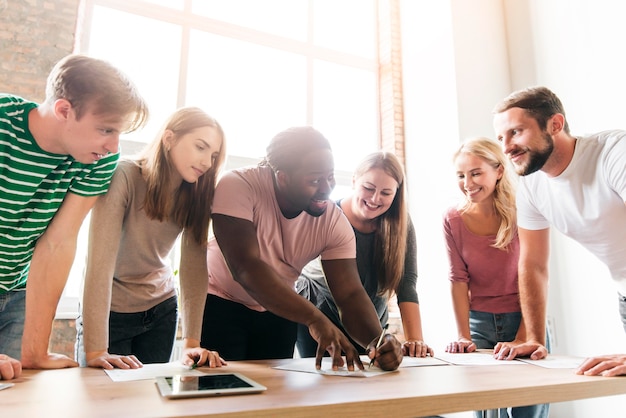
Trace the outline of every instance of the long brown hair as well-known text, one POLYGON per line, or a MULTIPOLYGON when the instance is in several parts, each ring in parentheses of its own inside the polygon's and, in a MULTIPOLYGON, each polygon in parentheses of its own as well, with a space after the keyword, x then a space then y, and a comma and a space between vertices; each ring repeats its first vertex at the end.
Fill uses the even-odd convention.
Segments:
MULTIPOLYGON (((454 155, 453 161, 455 161, 460 154, 469 154, 479 157, 495 169, 501 166, 503 167, 503 173, 501 178, 497 182, 495 186, 493 203, 494 209, 501 219, 501 221, 493 247, 500 249, 506 249, 517 233, 515 195, 515 183, 510 173, 510 169, 507 165, 507 160, 505 155, 502 150, 501 145, 495 141, 487 138, 477 137, 479 138, 470 138, 463 143, 454 155)), ((462 213, 470 207, 471 203, 466 197, 459 209, 462 213)))
POLYGON ((147 189, 144 205, 144 209, 149 218, 161 221, 169 220, 186 230, 191 231, 194 238, 199 244, 206 244, 211 214, 211 209, 217 177, 225 161, 226 147, 223 130, 217 121, 202 110, 195 107, 186 107, 178 110, 172 114, 151 144, 143 153, 138 161, 143 171, 147 184, 147 189), (162 138, 167 130, 172 131, 176 140, 193 130, 206 126, 212 126, 219 132, 222 142, 218 155, 211 167, 206 173, 199 177, 196 183, 190 183, 183 181, 173 195, 171 193, 172 175, 175 169, 170 160, 170 154, 166 151, 164 142, 162 138))
POLYGON ((374 169, 381 169, 399 184, 393 202, 388 210, 377 218, 377 225, 375 237, 374 264, 378 274, 378 293, 390 295, 395 292, 402 278, 404 272, 405 256, 407 244, 408 226, 408 212, 406 200, 405 173, 399 160, 394 154, 384 151, 380 151, 368 155, 358 165, 354 173, 355 179, 374 169))

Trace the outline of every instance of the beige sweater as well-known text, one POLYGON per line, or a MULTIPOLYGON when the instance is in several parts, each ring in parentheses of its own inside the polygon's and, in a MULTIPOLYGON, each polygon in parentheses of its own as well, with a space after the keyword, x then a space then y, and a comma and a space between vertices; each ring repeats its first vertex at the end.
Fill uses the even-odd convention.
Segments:
MULTIPOLYGON (((128 160, 121 160, 115 173, 107 194, 99 198, 91 214, 88 258, 84 286, 82 310, 85 347, 86 352, 105 350, 108 346, 108 324, 109 312, 131 313, 145 311, 176 294, 176 286, 169 260, 169 255, 181 233, 181 228, 170 222, 161 222, 147 218, 142 208, 146 191, 146 184, 136 163, 128 160)), ((181 290, 180 305, 183 321, 183 337, 200 339, 201 327, 208 279, 205 248, 183 233, 181 242, 180 285, 181 290)))

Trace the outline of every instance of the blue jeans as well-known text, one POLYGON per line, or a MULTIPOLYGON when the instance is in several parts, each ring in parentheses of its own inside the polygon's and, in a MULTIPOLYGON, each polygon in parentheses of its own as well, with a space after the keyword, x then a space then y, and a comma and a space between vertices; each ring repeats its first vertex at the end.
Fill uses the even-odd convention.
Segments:
MULTIPOLYGON (((110 312, 109 321, 109 345, 108 350, 109 354, 128 355, 134 355, 144 364, 169 362, 171 357, 173 347, 176 336, 178 315, 177 304, 177 297, 173 296, 146 311, 134 313, 124 313, 110 312)), ((84 350, 82 322, 82 317, 79 317, 76 322, 77 333, 76 352, 76 358, 81 366, 86 366, 86 360, 84 350)))
MULTIPOLYGON (((517 312, 497 314, 475 311, 470 311, 470 329, 472 340, 479 349, 491 349, 500 341, 506 342, 514 340, 521 321, 521 313, 517 312)), ((520 407, 504 408, 497 410, 475 411, 473 415, 477 418, 547 418, 549 415, 549 404, 540 404, 520 407)), ((549 351, 549 340, 547 337, 546 342, 549 351)))
POLYGON ((25 290, 14 290, 0 295, 0 354, 5 354, 17 360, 21 360, 21 345, 24 328, 25 310, 25 290))

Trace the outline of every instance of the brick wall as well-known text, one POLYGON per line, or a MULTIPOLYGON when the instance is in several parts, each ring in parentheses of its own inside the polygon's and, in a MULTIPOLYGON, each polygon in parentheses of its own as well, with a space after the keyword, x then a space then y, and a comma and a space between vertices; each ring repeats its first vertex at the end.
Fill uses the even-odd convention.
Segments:
POLYGON ((53 325, 51 338, 50 340, 49 351, 56 353, 64 354, 71 358, 75 358, 74 350, 76 338, 75 319, 55 319, 53 325))
MULTIPOLYGON (((78 9, 80 0, 0 0, 0 92, 16 94, 39 103, 44 100, 46 78, 53 65, 62 57, 73 52, 75 31, 78 9)), ((54 320, 51 342, 51 350, 74 358, 75 320, 54 320)))
MULTIPOLYGON (((406 166, 405 155, 404 116, 402 77, 402 64, 400 28, 400 7, 399 0, 378 0, 378 49, 379 71, 379 100, 381 149, 394 153, 405 167, 406 166)), ((389 300, 389 332, 395 335, 400 341, 404 341, 403 328, 395 296, 389 300)))
POLYGON ((59 59, 73 51, 76 22, 80 0, 0 0, 0 92, 17 94, 31 100, 41 102, 45 97, 45 84, 47 75, 52 67, 59 59))
POLYGON ((399 158, 403 165, 405 164, 404 108, 401 42, 400 13, 399 0, 378 0, 378 35, 379 85, 379 100, 381 149, 392 152, 399 158))

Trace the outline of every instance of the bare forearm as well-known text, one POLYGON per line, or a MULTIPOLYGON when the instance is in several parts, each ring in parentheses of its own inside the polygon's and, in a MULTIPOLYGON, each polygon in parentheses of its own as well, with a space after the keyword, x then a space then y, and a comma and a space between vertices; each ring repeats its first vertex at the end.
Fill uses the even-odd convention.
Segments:
POLYGON ((520 270, 519 282, 520 300, 526 335, 528 340, 536 341, 544 345, 546 333, 545 327, 547 296, 548 289, 547 284, 547 275, 536 272, 530 275, 527 271, 520 270))
POLYGON ((47 354, 52 325, 56 312, 57 305, 64 288, 75 255, 75 242, 68 241, 58 245, 53 245, 46 239, 45 234, 39 240, 35 248, 27 282, 25 322, 22 347, 22 357, 25 367, 29 367, 32 363, 36 364, 38 360, 47 354))
POLYGON ((545 333, 546 309, 548 292, 549 266, 548 262, 550 249, 549 229, 537 230, 527 230, 519 227, 520 253, 518 273, 518 279, 521 309, 525 327, 527 341, 533 341, 545 345, 545 333))
POLYGON ((363 290, 362 292, 355 292, 345 299, 351 301, 343 306, 338 304, 341 320, 346 330, 350 336, 362 346, 366 347, 371 341, 379 336, 381 332, 381 327, 380 322, 372 303, 363 290))
POLYGON ((333 260, 323 260, 322 264, 328 285, 339 311, 342 322, 346 330, 353 339, 365 347, 381 334, 381 324, 373 304, 360 281, 355 259, 337 259, 333 260))
POLYGON ((239 270, 235 275, 236 279, 256 301, 269 311, 277 315, 292 321, 308 325, 315 321, 323 320, 327 320, 325 316, 312 304, 304 298, 300 296, 282 280, 277 276, 273 269, 261 261, 249 263, 245 268, 239 270))
POLYGON ((38 240, 34 251, 27 283, 25 323, 22 350, 22 361, 25 368, 51 368, 74 367, 77 363, 65 356, 47 352, 52 324, 58 302, 67 280, 75 254, 77 236, 83 221, 95 202, 96 197, 87 198, 68 193, 45 233, 38 240))
POLYGON ((471 340, 471 333, 469 325, 469 314, 470 306, 468 288, 467 283, 455 282, 452 285, 451 290, 453 306, 457 328, 458 337, 456 338, 471 340))
POLYGON ((421 320, 421 315, 419 307, 419 304, 412 302, 402 302, 398 304, 400 312, 403 328, 404 336, 407 341, 423 341, 423 336, 421 320))

